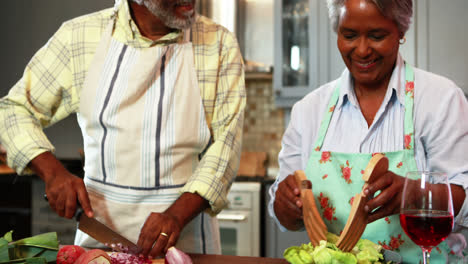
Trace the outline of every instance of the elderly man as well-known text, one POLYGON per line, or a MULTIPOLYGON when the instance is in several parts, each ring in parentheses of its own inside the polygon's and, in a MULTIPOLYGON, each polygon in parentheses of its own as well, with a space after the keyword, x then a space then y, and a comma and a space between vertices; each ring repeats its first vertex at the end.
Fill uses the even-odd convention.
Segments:
MULTIPOLYGON (((144 254, 154 257, 162 255, 168 248, 174 245, 187 252, 220 254, 219 233, 215 215, 225 206, 228 192, 235 176, 239 160, 245 98, 243 63, 235 37, 224 28, 195 13, 195 0, 117 0, 115 7, 68 21, 59 29, 43 48, 38 51, 27 66, 23 77, 0 102, 1 141, 7 151, 8 164, 21 175, 31 170, 45 182, 50 206, 61 217, 72 218, 79 202, 89 217, 94 217, 141 246, 144 254), (83 136, 85 156, 85 180, 69 173, 52 154, 54 149, 42 131, 43 127, 49 126, 76 112, 83 136)), ((90 247, 104 246, 78 230, 74 244, 90 247)))

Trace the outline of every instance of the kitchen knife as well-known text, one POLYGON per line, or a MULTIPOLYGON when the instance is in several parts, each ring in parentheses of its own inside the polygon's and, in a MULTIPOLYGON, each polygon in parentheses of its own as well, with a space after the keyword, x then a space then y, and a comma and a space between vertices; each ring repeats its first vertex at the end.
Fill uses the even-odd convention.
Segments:
MULTIPOLYGON (((75 214, 75 218, 78 222, 78 229, 87 234, 91 237, 116 251, 134 254, 137 255, 143 250, 141 248, 121 235, 116 232, 94 218, 89 218, 84 212, 82 208, 78 202, 78 208, 75 214)), ((44 199, 48 200, 46 195, 44 195, 44 199)))
POLYGON ((114 250, 133 254, 137 255, 143 250, 138 246, 113 230, 108 227, 94 218, 89 218, 80 207, 81 212, 79 212, 76 219, 79 221, 78 229, 105 245, 110 247, 114 250))

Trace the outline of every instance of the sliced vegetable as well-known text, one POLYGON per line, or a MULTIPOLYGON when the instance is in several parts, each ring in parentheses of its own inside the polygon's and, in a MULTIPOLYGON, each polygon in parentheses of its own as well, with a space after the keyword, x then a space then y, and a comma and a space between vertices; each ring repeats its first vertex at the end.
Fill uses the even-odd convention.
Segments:
POLYGON ((187 254, 180 250, 174 247, 170 247, 167 251, 165 257, 165 263, 170 264, 192 264, 192 260, 191 259, 187 254))
POLYGON ((77 245, 67 245, 60 248, 57 254, 57 261, 56 259, 57 264, 74 264, 74 262, 78 259, 81 254, 85 253, 85 249, 77 245))
POLYGON ((108 254, 104 251, 100 249, 92 249, 80 255, 76 261, 75 260, 75 264, 112 264, 111 259, 108 254))
POLYGON ((153 262, 149 259, 142 256, 136 256, 131 254, 120 252, 114 252, 110 254, 111 261, 112 259, 112 264, 126 264, 130 263, 135 264, 150 264, 153 262))

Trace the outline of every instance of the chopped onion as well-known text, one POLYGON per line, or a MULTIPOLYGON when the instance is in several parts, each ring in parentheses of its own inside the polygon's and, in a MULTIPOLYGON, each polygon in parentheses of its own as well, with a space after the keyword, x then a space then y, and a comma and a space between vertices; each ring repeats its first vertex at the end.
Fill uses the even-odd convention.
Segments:
POLYGON ((151 260, 142 256, 137 256, 130 254, 119 252, 114 252, 110 254, 111 262, 113 264, 151 264, 152 262, 151 260))
POLYGON ((174 247, 172 247, 168 249, 166 254, 165 257, 165 263, 172 264, 192 264, 192 260, 191 259, 187 254, 180 250, 174 247))

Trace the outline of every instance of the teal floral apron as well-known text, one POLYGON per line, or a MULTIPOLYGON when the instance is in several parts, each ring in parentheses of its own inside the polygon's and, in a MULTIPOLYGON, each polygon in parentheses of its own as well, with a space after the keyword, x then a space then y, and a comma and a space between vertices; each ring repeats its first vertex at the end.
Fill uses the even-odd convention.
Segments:
MULTIPOLYGON (((340 92, 340 81, 337 86, 330 100, 327 111, 322 121, 314 149, 310 155, 306 169, 306 175, 313 184, 313 192, 320 212, 329 232, 340 235, 343 230, 349 215, 354 196, 361 191, 364 183, 362 175, 370 159, 375 153, 344 153, 324 151, 321 150, 340 92)), ((418 263, 422 258, 421 249, 407 237, 400 225, 398 213, 373 222, 367 225, 362 237, 379 244, 384 248, 398 252, 403 258, 404 263, 418 263)), ((389 170, 396 174, 404 177, 408 171, 418 170, 414 156, 414 133, 413 114, 414 92, 414 74, 411 66, 405 65, 406 82, 405 91, 405 101, 404 134, 404 150, 383 153, 389 160, 389 170)), ((441 248, 434 248, 431 254, 431 263, 445 263, 445 258, 441 253, 441 248)))

